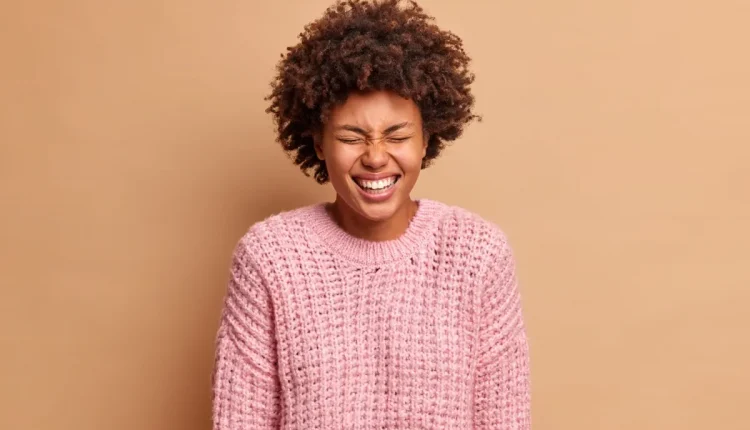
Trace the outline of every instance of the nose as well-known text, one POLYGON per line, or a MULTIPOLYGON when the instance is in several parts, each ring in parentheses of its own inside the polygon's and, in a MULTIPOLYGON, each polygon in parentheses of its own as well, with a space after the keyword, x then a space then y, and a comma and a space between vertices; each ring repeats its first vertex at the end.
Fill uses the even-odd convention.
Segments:
POLYGON ((370 169, 376 170, 386 166, 388 162, 389 155, 386 146, 381 141, 377 140, 373 142, 369 142, 365 151, 361 158, 363 164, 370 169))

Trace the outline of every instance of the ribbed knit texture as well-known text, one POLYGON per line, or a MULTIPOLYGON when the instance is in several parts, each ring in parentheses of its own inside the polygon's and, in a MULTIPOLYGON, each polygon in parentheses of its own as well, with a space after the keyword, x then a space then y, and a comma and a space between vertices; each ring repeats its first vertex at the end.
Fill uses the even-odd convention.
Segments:
POLYGON ((218 332, 213 383, 213 426, 214 430, 303 429, 445 429, 506 430, 530 429, 529 351, 515 273, 515 261, 505 236, 495 225, 466 210, 423 198, 406 232, 395 241, 373 242, 353 237, 337 226, 322 203, 278 214, 252 226, 238 243, 233 255, 231 273, 218 332))

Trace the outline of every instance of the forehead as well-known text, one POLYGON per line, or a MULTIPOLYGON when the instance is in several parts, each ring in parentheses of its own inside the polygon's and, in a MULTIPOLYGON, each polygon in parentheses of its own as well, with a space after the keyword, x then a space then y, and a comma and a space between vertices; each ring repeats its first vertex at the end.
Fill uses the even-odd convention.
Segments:
POLYGON ((410 122, 416 124, 420 121, 419 107, 411 100, 404 98, 394 93, 385 91, 375 91, 364 93, 352 93, 343 104, 338 105, 332 109, 329 118, 330 124, 334 126, 347 125, 354 125, 365 128, 372 129, 387 128, 395 123, 410 122))

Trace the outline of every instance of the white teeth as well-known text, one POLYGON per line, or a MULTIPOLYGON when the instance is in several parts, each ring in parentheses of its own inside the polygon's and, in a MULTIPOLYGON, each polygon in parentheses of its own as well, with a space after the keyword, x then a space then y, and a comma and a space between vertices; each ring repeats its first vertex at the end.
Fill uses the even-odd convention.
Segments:
POLYGON ((394 176, 389 178, 373 181, 366 180, 360 179, 356 179, 356 182, 363 188, 374 190, 381 190, 389 187, 393 185, 398 177, 394 176))

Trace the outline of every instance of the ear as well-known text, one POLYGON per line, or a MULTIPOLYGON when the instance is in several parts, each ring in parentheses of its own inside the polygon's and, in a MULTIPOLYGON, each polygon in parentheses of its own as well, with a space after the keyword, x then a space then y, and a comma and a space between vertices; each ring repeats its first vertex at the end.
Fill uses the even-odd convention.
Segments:
POLYGON ((323 159, 324 161, 324 154, 322 148, 322 133, 318 132, 313 133, 314 148, 318 159, 322 161, 323 159))
POLYGON ((423 136, 424 136, 423 140, 422 151, 422 158, 424 159, 426 156, 427 152, 427 148, 429 139, 429 135, 425 132, 423 132, 423 136))

